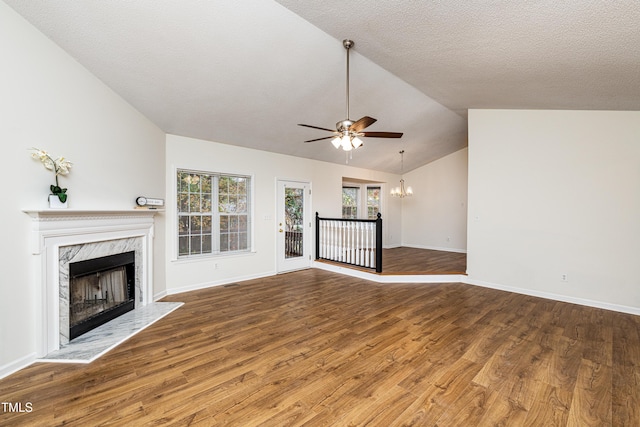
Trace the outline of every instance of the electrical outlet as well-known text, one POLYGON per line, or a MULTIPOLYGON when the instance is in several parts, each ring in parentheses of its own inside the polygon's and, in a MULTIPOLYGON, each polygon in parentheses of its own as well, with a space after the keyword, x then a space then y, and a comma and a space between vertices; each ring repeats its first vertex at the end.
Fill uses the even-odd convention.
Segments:
POLYGON ((214 263, 214 269, 217 270, 218 268, 218 263, 214 263))
POLYGON ((564 282, 568 282, 568 276, 565 272, 565 274, 561 274, 561 281, 564 282))

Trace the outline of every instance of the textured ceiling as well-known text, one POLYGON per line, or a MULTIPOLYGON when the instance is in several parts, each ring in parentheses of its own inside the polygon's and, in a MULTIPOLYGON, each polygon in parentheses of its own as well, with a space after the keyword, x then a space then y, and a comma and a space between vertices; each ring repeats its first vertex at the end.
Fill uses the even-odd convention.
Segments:
POLYGON ((332 36, 339 38, 347 34, 358 39, 360 53, 447 107, 464 115, 469 108, 559 109, 600 110, 640 110, 640 2, 636 0, 494 1, 425 1, 325 0, 321 2, 310 0, 276 0, 332 36))
POLYGON ((335 149, 326 141, 303 145, 303 140, 324 136, 322 131, 297 127, 297 122, 331 128, 345 117, 345 52, 341 40, 348 37, 356 42, 351 58, 351 120, 367 114, 379 120, 367 130, 405 132, 402 140, 367 139, 364 147, 354 152, 350 165, 399 173, 399 149, 405 149, 405 172, 466 146, 466 109, 471 108, 599 109, 640 110, 640 30, 640 3, 636 1, 446 1, 442 2, 357 0, 281 0, 277 3, 269 0, 139 0, 127 2, 112 0, 4 0, 8 4, 166 132, 337 163, 345 163, 345 153, 335 149))

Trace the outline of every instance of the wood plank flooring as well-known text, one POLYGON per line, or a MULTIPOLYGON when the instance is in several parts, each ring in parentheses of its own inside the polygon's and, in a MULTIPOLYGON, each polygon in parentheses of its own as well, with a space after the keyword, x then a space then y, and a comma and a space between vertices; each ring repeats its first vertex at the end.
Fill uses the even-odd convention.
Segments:
POLYGON ((466 274, 466 253, 461 253, 441 251, 404 247, 383 249, 383 270, 382 274, 466 274))
POLYGON ((89 365, 37 363, 0 381, 0 402, 30 403, 33 409, 28 413, 0 411, 0 425, 75 426, 121 425, 218 426, 496 426, 640 426, 640 317, 461 284, 378 284, 317 269, 311 269, 173 296, 164 300, 185 301, 185 305, 89 365))
MULTIPOLYGON (((466 253, 460 253, 404 247, 383 249, 383 268, 382 275, 435 275, 458 274, 466 274, 466 253)), ((373 269, 355 266, 343 263, 326 260, 317 260, 317 262, 337 265, 344 267, 375 274, 373 269)))

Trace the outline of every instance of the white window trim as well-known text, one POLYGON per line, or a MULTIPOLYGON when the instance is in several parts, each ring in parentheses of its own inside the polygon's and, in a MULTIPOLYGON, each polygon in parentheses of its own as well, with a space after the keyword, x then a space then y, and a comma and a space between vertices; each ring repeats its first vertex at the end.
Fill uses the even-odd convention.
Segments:
MULTIPOLYGON (((358 219, 368 219, 367 198, 367 189, 370 187, 380 187, 380 205, 379 212, 383 214, 385 207, 386 200, 385 199, 385 183, 371 182, 363 183, 359 182, 343 181, 341 188, 341 197, 342 195, 342 188, 359 188, 357 205, 358 215, 358 219)), ((342 202, 341 204, 341 212, 342 210, 342 202)))
MULTIPOLYGON (((218 171, 218 172, 208 171, 186 167, 172 166, 173 171, 171 179, 171 190, 170 199, 172 204, 171 217, 166 219, 171 222, 171 238, 172 244, 171 257, 170 261, 173 263, 188 263, 206 261, 213 259, 232 258, 250 256, 256 254, 255 244, 255 175, 250 173, 218 171), (249 177, 250 179, 250 196, 249 194, 250 204, 249 208, 250 216, 249 224, 250 236, 250 241, 249 248, 243 251, 223 252, 204 254, 198 254, 186 256, 179 256, 179 243, 178 214, 177 203, 178 199, 177 176, 178 171, 184 171, 197 173, 249 177)), ((215 226, 219 233, 219 222, 215 226)))

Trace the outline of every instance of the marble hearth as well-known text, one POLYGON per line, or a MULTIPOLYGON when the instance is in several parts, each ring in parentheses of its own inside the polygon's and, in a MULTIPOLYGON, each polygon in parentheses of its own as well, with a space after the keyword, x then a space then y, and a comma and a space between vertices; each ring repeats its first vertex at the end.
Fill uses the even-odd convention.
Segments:
POLYGON ((32 247, 37 294, 38 298, 36 313, 36 324, 38 340, 37 356, 42 357, 58 350, 69 342, 69 263, 80 261, 131 251, 135 252, 135 309, 146 306, 153 301, 153 252, 154 216, 158 212, 151 210, 89 211, 69 210, 41 210, 39 211, 24 211, 32 217, 32 247))

